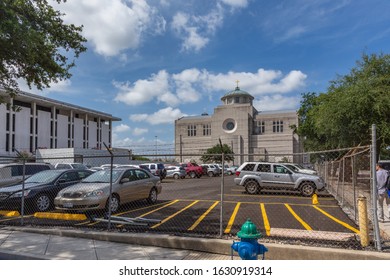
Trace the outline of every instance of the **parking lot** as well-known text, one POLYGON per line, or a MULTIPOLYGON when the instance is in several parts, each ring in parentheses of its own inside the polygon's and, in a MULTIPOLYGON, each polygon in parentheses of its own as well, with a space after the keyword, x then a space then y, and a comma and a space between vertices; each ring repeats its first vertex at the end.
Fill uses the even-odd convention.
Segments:
POLYGON ((116 230, 134 232, 158 232, 183 235, 221 236, 236 236, 242 225, 248 218, 252 220, 264 237, 307 238, 329 240, 346 240, 353 239, 354 234, 359 233, 357 225, 341 210, 334 198, 325 191, 318 194, 318 203, 313 204, 313 199, 309 197, 302 197, 299 192, 276 190, 270 190, 254 195, 245 194, 244 188, 234 184, 233 176, 217 177, 204 177, 193 179, 164 179, 163 183, 163 189, 156 204, 151 204, 141 201, 125 205, 109 220, 104 213, 84 213, 53 211, 42 213, 29 213, 21 218, 18 212, 9 210, 0 212, 0 225, 28 225, 52 227, 61 226, 92 229, 106 229, 109 222, 116 230))

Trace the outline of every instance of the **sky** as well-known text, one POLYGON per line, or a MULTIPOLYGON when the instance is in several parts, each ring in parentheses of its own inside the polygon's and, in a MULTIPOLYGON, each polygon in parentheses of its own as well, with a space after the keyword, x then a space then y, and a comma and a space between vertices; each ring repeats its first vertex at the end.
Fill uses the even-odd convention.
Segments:
POLYGON ((146 154, 151 148, 173 152, 174 136, 174 120, 184 116, 194 116, 204 113, 213 114, 214 108, 221 105, 221 96, 238 86, 255 97, 254 105, 258 111, 283 110, 298 110, 303 92, 326 92, 330 82, 339 76, 348 74, 364 54, 390 53, 390 1, 382 0, 190 0, 72 0, 59 4, 50 0, 53 6, 62 12, 65 23, 84 26, 82 34, 88 41, 86 45, 88 50, 75 60, 76 66, 70 70, 73 77, 42 91, 20 87, 22 90, 110 114, 123 120, 113 123, 113 147, 132 149, 146 154))

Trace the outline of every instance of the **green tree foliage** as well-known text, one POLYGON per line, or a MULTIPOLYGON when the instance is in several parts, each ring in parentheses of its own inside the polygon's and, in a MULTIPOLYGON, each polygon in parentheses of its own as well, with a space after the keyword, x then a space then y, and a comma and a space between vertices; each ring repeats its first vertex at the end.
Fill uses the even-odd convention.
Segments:
MULTIPOLYGON (((12 97, 18 92, 18 79, 24 79, 29 87, 33 85, 40 89, 48 87, 51 82, 58 82, 70 78, 71 76, 69 69, 75 65, 73 60, 69 60, 69 52, 76 58, 87 49, 83 44, 87 41, 81 34, 82 28, 71 24, 64 24, 61 13, 48 4, 48 0, 0 0, 0 87, 4 88, 12 97)), ((56 0, 59 3, 67 0, 56 0)))
POLYGON ((201 161, 205 163, 210 162, 222 163, 222 153, 224 153, 224 159, 226 162, 230 162, 234 160, 234 154, 231 148, 231 147, 226 144, 223 144, 221 148, 221 145, 219 144, 216 145, 208 149, 207 150, 205 154, 201 157, 201 161))
POLYGON ((377 125, 378 146, 383 150, 389 145, 390 141, 390 55, 382 54, 378 55, 374 54, 369 55, 363 54, 362 58, 351 71, 348 75, 340 76, 335 80, 330 82, 328 92, 319 94, 311 93, 303 94, 300 109, 298 110, 299 120, 299 127, 295 128, 297 133, 304 139, 304 145, 306 150, 315 150, 341 148, 352 147, 359 145, 366 145, 371 143, 371 127, 373 123, 377 125))

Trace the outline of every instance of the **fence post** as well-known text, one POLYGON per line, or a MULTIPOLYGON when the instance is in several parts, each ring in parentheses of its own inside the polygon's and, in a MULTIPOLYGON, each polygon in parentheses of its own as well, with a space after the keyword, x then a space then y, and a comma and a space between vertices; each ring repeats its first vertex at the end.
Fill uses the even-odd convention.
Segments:
POLYGON ((221 186, 221 191, 220 189, 221 194, 220 201, 221 199, 220 216, 220 237, 224 236, 223 235, 223 223, 224 199, 224 155, 223 146, 221 140, 222 139, 219 139, 220 147, 221 145, 222 159, 222 164, 223 170, 222 168, 221 186))
POLYGON ((15 148, 14 149, 15 151, 20 158, 22 158, 23 165, 22 174, 22 187, 21 206, 21 218, 20 222, 22 227, 24 225, 24 221, 25 203, 25 198, 24 194, 25 188, 25 183, 26 165, 26 157, 15 148))
POLYGON ((112 229, 111 228, 111 214, 112 194, 112 182, 113 164, 113 154, 110 148, 103 142, 103 143, 107 150, 110 154, 111 161, 110 162, 110 180, 109 193, 108 210, 108 230, 112 229))
POLYGON ((361 246, 366 247, 369 245, 369 233, 368 222, 367 205, 367 201, 366 197, 362 196, 359 196, 358 201, 358 211, 359 219, 360 237, 361 246))
POLYGON ((373 215, 374 229, 375 240, 377 249, 380 251, 382 250, 381 244, 381 240, 379 231, 379 227, 377 213, 377 190, 376 169, 377 158, 376 154, 377 148, 376 143, 377 139, 376 134, 376 125, 372 123, 372 135, 371 156, 371 176, 372 180, 371 191, 373 215))

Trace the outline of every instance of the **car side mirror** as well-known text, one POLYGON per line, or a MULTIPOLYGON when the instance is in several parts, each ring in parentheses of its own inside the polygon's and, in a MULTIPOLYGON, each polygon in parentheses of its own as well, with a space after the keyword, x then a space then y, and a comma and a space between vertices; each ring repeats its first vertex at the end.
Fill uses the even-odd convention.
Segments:
POLYGON ((58 185, 65 183, 67 181, 64 179, 59 179, 57 182, 58 185))
POLYGON ((120 182, 121 184, 125 183, 130 182, 130 179, 128 178, 122 178, 120 182))

